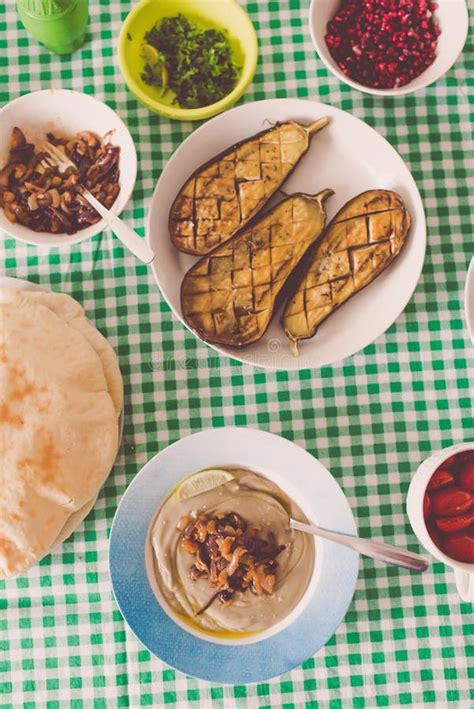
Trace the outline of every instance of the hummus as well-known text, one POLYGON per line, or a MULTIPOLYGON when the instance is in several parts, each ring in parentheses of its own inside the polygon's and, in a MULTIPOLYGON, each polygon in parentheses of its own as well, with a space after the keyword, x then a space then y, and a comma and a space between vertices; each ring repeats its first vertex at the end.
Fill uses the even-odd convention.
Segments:
POLYGON ((289 516, 304 522, 308 521, 299 507, 285 495, 277 485, 262 476, 246 470, 230 469, 235 478, 231 481, 183 501, 173 493, 164 501, 157 513, 151 532, 151 541, 154 553, 156 581, 163 598, 174 611, 206 630, 221 633, 239 633, 260 632, 282 621, 298 604, 305 592, 313 572, 315 555, 314 541, 311 536, 289 529, 289 516), (182 516, 202 514, 210 517, 234 511, 243 517, 249 525, 260 525, 264 537, 271 531, 275 535, 277 544, 286 546, 278 556, 278 567, 274 592, 270 595, 255 595, 251 590, 237 592, 229 606, 214 601, 202 614, 196 615, 208 602, 213 593, 207 578, 190 579, 190 571, 194 558, 181 547, 181 535, 176 526, 182 516))

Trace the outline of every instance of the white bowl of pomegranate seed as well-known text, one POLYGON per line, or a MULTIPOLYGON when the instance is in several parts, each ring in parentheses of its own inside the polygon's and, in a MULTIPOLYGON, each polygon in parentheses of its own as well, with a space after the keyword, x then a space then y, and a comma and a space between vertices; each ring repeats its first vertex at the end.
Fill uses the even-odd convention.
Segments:
POLYGON ((326 67, 343 82, 364 92, 384 96, 398 96, 414 92, 436 81, 448 71, 462 52, 468 33, 468 12, 465 0, 361 0, 312 0, 309 17, 310 31, 315 48, 326 67))

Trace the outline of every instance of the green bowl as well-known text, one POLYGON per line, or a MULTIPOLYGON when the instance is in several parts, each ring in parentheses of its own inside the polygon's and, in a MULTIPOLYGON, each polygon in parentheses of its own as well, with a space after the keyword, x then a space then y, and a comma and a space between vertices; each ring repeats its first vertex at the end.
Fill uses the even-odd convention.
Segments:
POLYGON ((151 110, 176 120, 197 120, 206 119, 227 109, 241 97, 252 80, 255 72, 258 56, 258 45, 255 30, 247 14, 235 0, 141 0, 131 11, 124 22, 119 37, 118 51, 120 70, 129 89, 137 99, 151 110), (176 15, 180 13, 192 21, 203 22, 227 31, 237 61, 242 68, 237 84, 229 94, 219 101, 204 107, 193 109, 182 108, 172 103, 172 97, 166 95, 162 97, 159 89, 146 85, 140 77, 146 61, 141 57, 141 48, 145 33, 164 17, 176 15))

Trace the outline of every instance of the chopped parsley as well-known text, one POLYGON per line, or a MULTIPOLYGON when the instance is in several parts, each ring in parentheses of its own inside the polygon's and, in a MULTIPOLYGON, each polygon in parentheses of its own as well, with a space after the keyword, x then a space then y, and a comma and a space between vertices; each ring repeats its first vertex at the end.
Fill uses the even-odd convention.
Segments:
POLYGON ((185 108, 197 108, 212 104, 220 100, 230 93, 236 84, 240 69, 235 64, 230 43, 223 31, 212 29, 202 30, 189 22, 187 18, 180 14, 174 17, 167 17, 145 34, 145 42, 157 50, 165 63, 167 85, 163 86, 163 71, 151 62, 146 63, 142 76, 143 82, 162 89, 170 88, 175 94, 174 102, 185 108))

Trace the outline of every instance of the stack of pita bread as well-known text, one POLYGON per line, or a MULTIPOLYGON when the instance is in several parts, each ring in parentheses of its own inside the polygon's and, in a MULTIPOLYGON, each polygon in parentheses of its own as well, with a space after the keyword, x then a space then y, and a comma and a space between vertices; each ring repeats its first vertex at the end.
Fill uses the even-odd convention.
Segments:
POLYGON ((0 292, 0 578, 17 576, 50 552, 53 547, 67 538, 93 507, 100 489, 113 466, 120 439, 119 423, 123 405, 123 384, 116 356, 110 344, 86 317, 79 303, 65 294, 4 288, 0 292))

